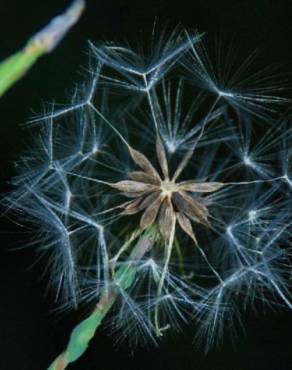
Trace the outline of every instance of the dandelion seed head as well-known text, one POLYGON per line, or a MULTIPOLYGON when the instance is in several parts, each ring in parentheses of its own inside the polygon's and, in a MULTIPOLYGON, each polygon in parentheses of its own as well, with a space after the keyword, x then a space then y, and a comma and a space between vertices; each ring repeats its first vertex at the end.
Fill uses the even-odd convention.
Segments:
POLYGON ((31 122, 31 128, 35 130, 35 140, 17 164, 18 175, 13 179, 15 189, 2 200, 8 211, 14 211, 20 221, 35 228, 37 234, 28 245, 47 259, 48 283, 62 309, 84 305, 95 305, 104 294, 113 294, 117 302, 106 325, 116 338, 117 344, 126 339, 131 341, 133 347, 150 342, 154 344, 171 329, 178 330, 186 323, 195 324, 197 337, 208 348, 216 343, 227 329, 234 331, 241 322, 241 313, 249 307, 283 305, 292 309, 291 288, 288 273, 291 268, 291 131, 286 120, 276 125, 277 108, 289 101, 281 95, 285 85, 283 79, 264 69, 257 71, 252 68, 253 54, 236 65, 234 47, 230 46, 224 58, 216 63, 201 34, 187 32, 178 28, 171 32, 154 33, 151 42, 137 49, 112 43, 90 44, 91 59, 86 83, 75 89, 70 104, 53 104, 31 122))

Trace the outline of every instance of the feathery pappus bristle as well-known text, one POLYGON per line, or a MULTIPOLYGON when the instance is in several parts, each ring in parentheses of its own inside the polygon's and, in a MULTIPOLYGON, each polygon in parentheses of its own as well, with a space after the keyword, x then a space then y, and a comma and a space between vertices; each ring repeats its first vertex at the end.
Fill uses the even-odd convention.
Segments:
POLYGON ((259 71, 252 69, 253 54, 236 65, 233 45, 225 55, 219 47, 218 59, 213 62, 202 35, 197 32, 191 33, 178 28, 173 31, 156 34, 147 48, 134 49, 129 46, 110 43, 90 44, 91 59, 88 82, 75 90, 71 103, 64 106, 51 106, 44 115, 33 120, 38 131, 34 141, 17 165, 18 174, 14 179, 15 190, 2 199, 7 211, 14 212, 18 220, 35 224, 36 236, 29 245, 47 258, 47 273, 49 286, 55 293, 61 309, 96 304, 106 294, 115 298, 116 304, 106 327, 116 336, 116 343, 128 337, 133 346, 150 341, 155 344, 161 335, 186 323, 194 324, 197 336, 207 348, 216 343, 227 328, 234 330, 247 307, 276 306, 292 309, 291 281, 292 183, 292 136, 288 118, 281 115, 282 107, 290 102, 283 94, 286 81, 283 76, 271 75, 265 68, 259 71), (125 280, 119 272, 125 267, 135 268, 135 276, 125 280))

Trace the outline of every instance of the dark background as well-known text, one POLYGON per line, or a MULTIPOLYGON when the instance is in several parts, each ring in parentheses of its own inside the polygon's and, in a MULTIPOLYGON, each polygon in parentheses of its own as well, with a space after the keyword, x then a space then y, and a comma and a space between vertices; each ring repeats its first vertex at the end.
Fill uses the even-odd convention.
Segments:
MULTIPOLYGON (((144 1, 116 0, 90 0, 83 18, 55 51, 38 62, 28 75, 0 100, 0 162, 1 192, 10 189, 6 182, 14 172, 12 163, 18 156, 24 146, 25 131, 21 126, 31 116, 33 111, 41 111, 43 102, 55 100, 59 102, 66 102, 65 91, 80 79, 81 66, 87 63, 86 48, 88 39, 95 40, 135 41, 142 31, 147 35, 151 30, 156 15, 160 24, 172 27, 180 23, 184 26, 206 31, 211 38, 222 32, 227 40, 235 36, 244 55, 258 47, 262 51, 258 63, 263 66, 274 63, 284 64, 284 69, 292 71, 292 2, 288 0, 148 0, 144 1)), ((69 368, 75 370, 213 370, 292 370, 292 313, 282 310, 275 312, 248 314, 244 318, 245 334, 241 330, 235 342, 226 337, 221 345, 205 356, 193 340, 192 328, 186 329, 183 333, 171 335, 162 341, 161 347, 137 350, 132 356, 127 345, 113 350, 113 340, 105 331, 99 331, 83 358, 69 368)), ((23 237, 21 230, 7 220, 1 221, 0 275, 0 370, 45 370, 54 357, 64 348, 71 329, 78 322, 79 314, 72 312, 60 316, 53 313, 52 297, 45 294, 45 282, 40 280, 43 264, 33 265, 35 253, 31 250, 11 251, 15 246, 20 245, 23 237)), ((29 36, 46 24, 51 17, 63 10, 68 2, 59 0, 8 0, 0 3, 0 59, 4 58, 22 46, 29 36)))

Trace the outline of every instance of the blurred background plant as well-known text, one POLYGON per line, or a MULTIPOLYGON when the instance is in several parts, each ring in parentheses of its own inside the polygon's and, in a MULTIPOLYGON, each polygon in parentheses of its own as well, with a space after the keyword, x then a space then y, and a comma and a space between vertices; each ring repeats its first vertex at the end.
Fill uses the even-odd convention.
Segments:
POLYGON ((22 50, 11 56, 0 63, 0 96, 4 94, 13 84, 17 82, 38 59, 41 56, 52 51, 59 43, 71 27, 77 22, 85 7, 85 1, 81 0, 75 0, 72 4, 63 14, 56 17, 44 28, 36 34, 30 39, 22 50))

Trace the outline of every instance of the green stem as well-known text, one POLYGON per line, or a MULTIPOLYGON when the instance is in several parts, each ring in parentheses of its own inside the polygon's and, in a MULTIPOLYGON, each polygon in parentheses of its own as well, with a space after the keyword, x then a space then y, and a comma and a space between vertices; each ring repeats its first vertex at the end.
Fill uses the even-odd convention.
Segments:
MULTIPOLYGON (((64 370, 71 363, 80 358, 87 348, 90 341, 94 337, 95 332, 102 322, 102 321, 114 304, 118 296, 117 290, 112 289, 111 291, 107 290, 102 294, 99 302, 94 310, 89 317, 78 324, 71 333, 68 345, 64 352, 59 355, 47 370, 64 370)), ((147 231, 145 235, 141 237, 131 254, 128 261, 122 264, 115 275, 115 282, 124 290, 128 289, 135 281, 137 263, 151 247, 154 241, 155 233, 151 231, 147 231)))

